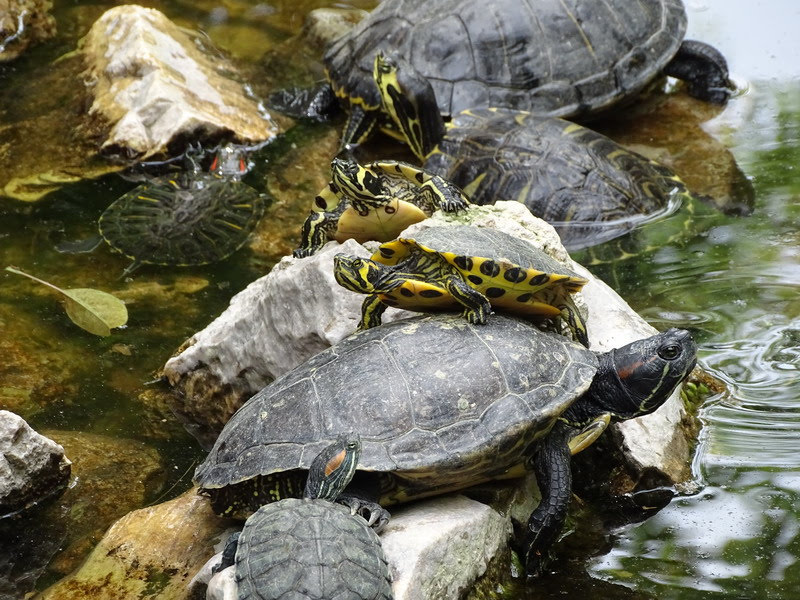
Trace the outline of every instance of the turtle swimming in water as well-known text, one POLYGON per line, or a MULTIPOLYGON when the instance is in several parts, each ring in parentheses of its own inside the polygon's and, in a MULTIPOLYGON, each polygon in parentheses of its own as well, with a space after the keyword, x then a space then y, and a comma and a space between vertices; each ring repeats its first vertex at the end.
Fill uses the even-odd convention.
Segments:
POLYGON ((732 93, 725 59, 715 48, 698 41, 683 40, 688 22, 682 0, 604 0, 496 0, 489 3, 478 0, 396 0, 379 4, 368 17, 328 46, 323 59, 327 76, 336 95, 351 114, 342 139, 343 145, 364 141, 382 117, 380 94, 372 78, 372 62, 377 50, 393 53, 408 62, 432 84, 440 112, 446 119, 467 108, 486 107, 528 111, 538 115, 576 118, 585 117, 632 99, 662 73, 686 80, 691 95, 711 102, 724 103, 732 93))
POLYGON ((385 110, 394 120, 411 148, 424 163, 424 169, 460 187, 473 204, 492 204, 501 200, 520 201, 535 215, 554 225, 567 249, 573 250, 601 243, 628 232, 636 226, 676 210, 682 200, 692 201, 693 197, 679 178, 668 168, 627 149, 603 135, 582 126, 557 118, 537 116, 527 112, 496 108, 468 109, 456 115, 446 125, 439 111, 431 84, 404 61, 378 53, 375 58, 374 76, 382 95, 385 110))
POLYGON ((527 470, 535 473, 543 500, 530 516, 522 545, 529 576, 542 572, 550 545, 561 531, 571 496, 570 455, 588 446, 611 422, 653 413, 693 369, 697 348, 687 331, 672 329, 599 355, 557 334, 542 331, 524 320, 497 314, 481 327, 453 315, 430 315, 392 322, 355 333, 284 374, 248 400, 226 424, 205 461, 196 470, 194 478, 202 493, 210 496, 213 511, 226 515, 247 514, 301 489, 313 458, 345 432, 358 431, 363 451, 353 480, 344 493, 350 506, 376 523, 386 518, 384 505, 460 490, 490 480, 522 476, 527 470))
POLYGON ((315 458, 310 467, 302 498, 287 498, 264 505, 248 518, 241 533, 233 534, 226 545, 221 563, 215 572, 234 564, 239 599, 277 600, 290 597, 300 597, 312 600, 329 600, 333 598, 356 598, 364 600, 389 600, 393 597, 388 565, 377 534, 360 515, 352 515, 349 508, 335 501, 352 479, 361 453, 361 445, 357 434, 343 434, 315 458))
POLYGON ((265 207, 264 196, 240 180, 248 169, 243 148, 227 145, 217 152, 208 172, 201 171, 194 157, 185 155, 190 167, 176 176, 160 176, 144 183, 118 198, 103 212, 98 221, 98 229, 101 237, 75 243, 61 243, 58 248, 61 252, 84 252, 94 250, 104 239, 113 249, 134 261, 124 270, 123 277, 143 264, 184 266, 203 265, 223 260, 243 245, 262 217, 265 207))
POLYGON ((314 206, 302 227, 300 245, 292 254, 298 258, 312 255, 332 238, 340 242, 351 238, 361 242, 369 240, 386 241, 393 239, 408 226, 426 218, 438 209, 448 212, 457 212, 465 209, 470 204, 459 188, 438 176, 401 161, 377 161, 362 165, 347 157, 335 157, 331 164, 332 181, 314 198, 314 206))
POLYGON ((368 295, 362 306, 362 318, 358 328, 363 329, 380 325, 382 312, 389 306, 426 312, 461 307, 463 316, 472 324, 485 324, 493 306, 519 314, 563 318, 575 338, 587 348, 589 343, 584 321, 571 296, 586 284, 586 280, 527 242, 495 229, 466 226, 428 227, 411 238, 403 238, 383 244, 370 260, 338 253, 334 258, 334 274, 338 283, 347 289, 368 295))

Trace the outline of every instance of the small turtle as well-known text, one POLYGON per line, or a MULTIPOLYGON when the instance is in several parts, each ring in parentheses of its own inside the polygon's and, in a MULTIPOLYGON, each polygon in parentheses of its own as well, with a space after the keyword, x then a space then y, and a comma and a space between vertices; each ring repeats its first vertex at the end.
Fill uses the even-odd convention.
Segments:
POLYGON ((446 212, 455 212, 465 209, 470 204, 459 189, 440 177, 406 163, 395 161, 377 161, 362 166, 348 157, 335 157, 331 164, 332 181, 315 197, 313 208, 301 229, 301 244, 292 254, 298 258, 312 255, 332 238, 340 242, 351 238, 361 242, 369 240, 386 241, 393 239, 407 227, 428 217, 438 208, 446 212))
POLYGON ((208 172, 202 172, 191 154, 185 155, 190 167, 177 176, 164 176, 152 179, 118 198, 103 212, 98 221, 99 237, 76 243, 61 243, 58 248, 61 252, 85 252, 93 250, 104 240, 115 250, 133 260, 122 275, 128 275, 142 264, 185 266, 202 265, 223 260, 243 245, 262 217, 265 206, 264 197, 240 179, 248 170, 243 148, 227 145, 218 151, 208 172))
POLYGON ((459 186, 473 204, 493 204, 499 200, 521 201, 532 213, 554 225, 567 249, 574 250, 612 239, 645 222, 672 212, 684 201, 694 199, 681 180, 668 168, 623 147, 600 133, 561 119, 537 116, 527 112, 497 108, 469 109, 458 114, 446 125, 438 109, 431 84, 406 62, 378 53, 375 59, 374 76, 382 95, 385 110, 394 120, 411 148, 424 162, 424 168, 459 186))
POLYGON ((585 285, 587 281, 529 243, 497 230, 467 226, 430 227, 418 233, 413 239, 403 238, 383 244, 370 260, 338 253, 334 258, 334 275, 339 284, 350 290, 368 295, 362 306, 362 317, 358 328, 366 329, 380 324, 382 314, 388 306, 423 312, 463 307, 463 315, 470 323, 485 324, 493 306, 519 314, 563 318, 575 338, 588 348, 588 339, 584 321, 571 296, 585 285))
POLYGON ((314 457, 343 432, 359 431, 363 451, 353 481, 344 492, 351 507, 379 522, 385 505, 463 489, 493 479, 517 477, 532 469, 536 476, 543 500, 529 518, 522 548, 529 575, 540 573, 549 548, 561 531, 571 496, 570 455, 589 445, 612 420, 628 419, 654 412, 693 369, 697 348, 687 331, 673 329, 598 355, 560 335, 541 331, 526 321, 497 314, 484 326, 475 326, 454 315, 431 315, 396 321, 356 333, 294 368, 250 398, 226 424, 205 461, 197 469, 194 477, 202 493, 209 495, 214 512, 227 515, 251 512, 270 500, 284 498, 288 489, 299 490, 314 457))
POLYGON ((468 108, 487 107, 529 111, 544 116, 585 117, 631 99, 662 73, 687 80, 689 94, 716 103, 724 103, 732 93, 726 61, 716 49, 699 41, 683 41, 687 20, 682 0, 604 0, 495 0, 490 3, 479 0, 397 0, 379 4, 369 16, 330 45, 323 57, 326 73, 335 93, 351 112, 343 136, 342 145, 361 142, 370 134, 381 115, 381 99, 372 77, 372 61, 377 50, 391 51, 407 61, 433 84, 440 111, 446 118, 468 108))
POLYGON ((234 564, 239 600, 277 600, 290 597, 301 597, 310 600, 329 600, 333 598, 349 598, 367 600, 388 600, 393 597, 388 566, 378 535, 361 516, 351 514, 350 508, 334 503, 353 477, 361 452, 361 444, 357 435, 343 434, 316 457, 309 468, 303 498, 289 498, 263 505, 247 520, 241 533, 233 534, 226 545, 221 563, 215 568, 215 572, 234 564))

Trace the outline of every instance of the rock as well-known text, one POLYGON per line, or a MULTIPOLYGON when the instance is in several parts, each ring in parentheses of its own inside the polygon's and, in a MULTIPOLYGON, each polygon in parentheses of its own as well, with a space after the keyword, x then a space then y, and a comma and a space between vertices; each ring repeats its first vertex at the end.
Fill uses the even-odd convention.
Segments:
POLYGON ((259 109, 258 102, 247 94, 242 84, 223 74, 235 72, 231 64, 216 55, 213 60, 198 49, 198 38, 192 38, 156 10, 133 5, 124 5, 110 9, 100 17, 82 41, 80 48, 87 64, 86 79, 91 81, 90 92, 93 98, 90 115, 97 117, 111 129, 101 147, 108 153, 143 159, 165 150, 168 144, 180 137, 187 139, 228 137, 232 134, 240 143, 255 143, 267 141, 277 133, 269 118, 259 109))
POLYGON ((20 416, 5 410, 0 410, 0 519, 21 511, 63 492, 69 480, 71 469, 71 462, 65 456, 63 447, 46 437, 36 432, 20 416))
POLYGON ((34 44, 53 37, 56 32, 56 25, 54 17, 49 13, 53 3, 49 0, 0 0, 0 63, 10 61, 18 57, 25 49, 34 44))
POLYGON ((213 515, 207 499, 197 495, 195 487, 168 502, 134 511, 117 521, 108 531, 78 571, 43 591, 36 600, 83 600, 88 597, 97 600, 187 600, 193 597, 188 582, 213 553, 213 545, 218 542, 228 526, 226 521, 213 515))

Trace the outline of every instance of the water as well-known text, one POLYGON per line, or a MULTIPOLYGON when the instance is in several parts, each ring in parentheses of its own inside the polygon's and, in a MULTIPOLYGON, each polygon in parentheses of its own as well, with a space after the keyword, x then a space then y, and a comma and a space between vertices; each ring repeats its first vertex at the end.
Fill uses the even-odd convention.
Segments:
MULTIPOLYGON (((800 586, 800 459, 797 452, 800 423, 800 179, 800 73, 795 57, 800 56, 800 9, 794 0, 706 0, 689 2, 690 36, 713 43, 727 56, 735 79, 744 89, 720 114, 692 129, 684 121, 665 121, 657 135, 686 132, 692 142, 710 133, 733 154, 745 179, 734 186, 755 191, 749 217, 701 208, 686 234, 671 236, 686 229, 685 210, 660 223, 659 232, 639 235, 656 247, 631 260, 592 266, 592 270, 607 281, 657 328, 690 327, 700 345, 700 364, 727 383, 729 392, 709 399, 699 410, 703 426, 693 465, 696 486, 647 521, 600 532, 597 518, 586 514, 577 522, 578 532, 563 541, 554 574, 518 594, 533 598, 554 598, 577 592, 610 599, 794 598, 800 586)), ((161 478, 134 498, 119 501, 116 509, 86 519, 69 535, 39 584, 43 585, 71 570, 112 521, 137 506, 174 496, 189 485, 187 474, 203 453, 164 406, 143 400, 147 382, 180 343, 224 309, 230 296, 269 268, 282 252, 242 252, 218 265, 185 270, 145 268, 131 280, 117 279, 127 261, 103 248, 91 255, 63 256, 53 250, 57 242, 87 235, 106 204, 132 186, 114 175, 71 187, 32 205, 0 200, 0 267, 11 263, 64 287, 97 287, 125 297, 132 317, 127 327, 107 340, 77 330, 61 313, 52 296, 10 273, 0 276, 0 348, 6 360, 0 367, 0 397, 38 429, 54 432, 73 430, 139 443, 157 453, 161 478)), ((262 54, 282 43, 299 29, 306 11, 332 2, 301 2, 201 4, 151 3, 185 26, 200 27, 256 74, 262 54)), ((0 126, 13 123, 48 100, 27 83, 39 67, 67 50, 109 3, 57 5, 60 36, 11 66, 0 67, 0 126)), ((716 169, 703 170, 706 158, 679 155, 689 144, 682 140, 669 150, 685 180, 712 186, 716 169)), ((264 219, 269 232, 298 228, 307 208, 278 206, 264 219)), ((288 179, 275 149, 267 171, 272 180, 288 179)), ((334 129, 312 127, 296 139, 320 140, 334 129)), ((0 150, 7 141, 14 150, 21 142, 0 128, 0 150)), ((101 466, 114 470, 112 458, 99 456, 101 466)), ((273 78, 293 76, 289 67, 273 78)), ((620 128, 607 123, 610 134, 620 128)))

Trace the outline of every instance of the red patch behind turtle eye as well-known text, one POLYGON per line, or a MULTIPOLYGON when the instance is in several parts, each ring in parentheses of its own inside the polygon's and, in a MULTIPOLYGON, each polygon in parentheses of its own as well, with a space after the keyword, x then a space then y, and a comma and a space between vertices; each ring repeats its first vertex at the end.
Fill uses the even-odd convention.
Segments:
POLYGON ((325 468, 325 476, 329 476, 332 473, 339 468, 344 460, 346 454, 345 450, 342 450, 328 461, 325 468))
POLYGON ((219 159, 218 156, 215 156, 210 167, 210 170, 213 171, 217 169, 219 163, 219 159))
POLYGON ((244 173, 246 169, 246 161, 242 158, 240 158, 239 161, 239 169, 240 173, 244 173))
POLYGON ((657 358, 656 356, 652 356, 647 359, 643 361, 639 360, 624 366, 617 368, 617 374, 620 379, 624 379, 631 375, 644 365, 647 364, 657 358))

